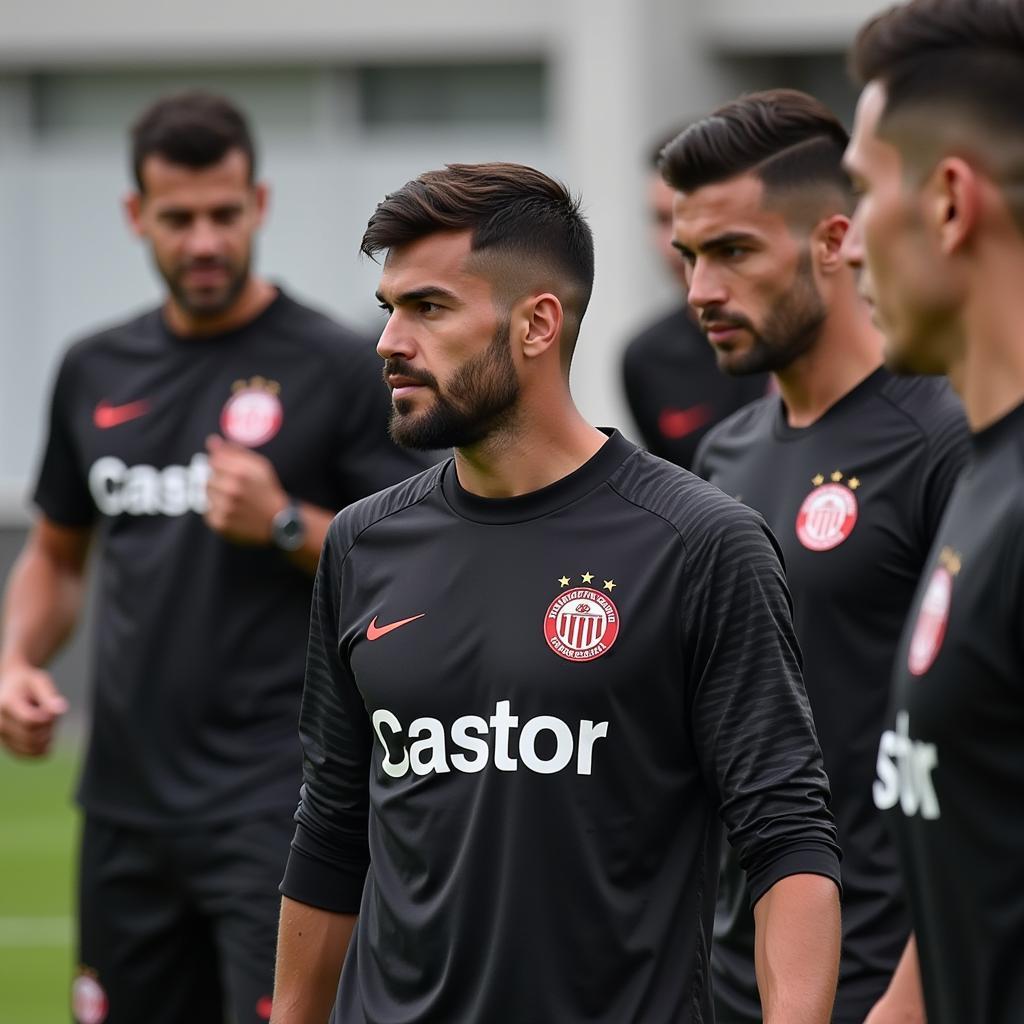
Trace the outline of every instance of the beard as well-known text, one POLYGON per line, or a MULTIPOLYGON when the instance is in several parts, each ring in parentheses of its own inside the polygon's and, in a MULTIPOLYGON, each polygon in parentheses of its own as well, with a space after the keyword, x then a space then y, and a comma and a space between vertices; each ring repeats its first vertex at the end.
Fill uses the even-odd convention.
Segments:
POLYGON ((424 371, 415 370, 399 359, 388 360, 384 368, 385 378, 391 373, 405 376, 434 391, 434 400, 429 408, 417 415, 412 414, 413 403, 400 398, 392 407, 389 429, 392 439, 401 446, 421 450, 468 447, 486 439, 509 425, 514 417, 520 391, 520 385, 510 350, 510 323, 506 320, 496 331, 487 349, 460 366, 442 388, 434 376, 424 371))
POLYGON ((701 311, 702 326, 707 322, 721 322, 746 329, 752 337, 748 348, 734 352, 716 347, 715 352, 719 369, 731 375, 743 375, 784 370, 813 347, 819 336, 828 312, 814 282, 810 251, 805 249, 798 262, 794 281, 790 289, 776 300, 769 310, 761 327, 757 329, 750 320, 740 315, 733 315, 715 306, 701 311))
POLYGON ((244 289, 249 278, 251 266, 251 254, 247 254, 241 263, 233 263, 223 258, 199 259, 180 264, 172 268, 166 268, 157 261, 157 269, 176 303, 190 316, 201 319, 217 317, 229 310, 236 302, 244 289), (227 275, 225 283, 215 288, 197 288, 188 286, 184 279, 191 269, 217 268, 225 270, 227 275))

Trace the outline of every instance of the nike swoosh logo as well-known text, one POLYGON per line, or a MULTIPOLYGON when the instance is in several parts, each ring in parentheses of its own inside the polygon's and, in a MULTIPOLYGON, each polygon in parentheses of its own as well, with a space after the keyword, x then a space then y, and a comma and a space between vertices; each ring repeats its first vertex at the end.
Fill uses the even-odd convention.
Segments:
POLYGON ((94 411, 93 420, 96 427, 100 429, 109 429, 138 418, 145 414, 149 409, 149 401, 141 400, 115 406, 104 400, 98 403, 94 411))
POLYGON ((683 409, 665 408, 658 417, 658 427, 664 437, 671 439, 680 439, 690 434, 710 422, 713 417, 713 411, 708 405, 701 404, 683 409))
POLYGON ((378 639, 399 628, 425 616, 426 612, 379 627, 377 627, 376 615, 368 626, 366 635, 368 640, 373 641, 378 639))

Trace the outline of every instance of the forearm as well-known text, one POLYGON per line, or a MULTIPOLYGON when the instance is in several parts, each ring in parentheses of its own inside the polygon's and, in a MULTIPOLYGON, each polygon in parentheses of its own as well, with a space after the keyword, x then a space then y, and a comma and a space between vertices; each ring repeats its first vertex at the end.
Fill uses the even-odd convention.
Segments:
POLYGON ((326 1024, 335 1001, 341 969, 357 920, 357 915, 335 913, 316 908, 283 896, 279 928, 275 982, 271 1024, 326 1024))
POLYGON ((836 990, 841 939, 838 890, 832 879, 812 874, 798 874, 783 878, 774 884, 755 906, 755 965, 765 1024, 827 1024, 830 1018, 836 990))
POLYGON ((927 1024, 915 937, 912 933, 885 993, 872 1010, 865 1024, 927 1024))
POLYGON ((11 570, 4 598, 0 648, 0 670, 28 664, 37 667, 45 665, 66 639, 78 618, 83 600, 83 576, 80 567, 70 563, 65 563, 43 554, 30 545, 22 552, 11 570))

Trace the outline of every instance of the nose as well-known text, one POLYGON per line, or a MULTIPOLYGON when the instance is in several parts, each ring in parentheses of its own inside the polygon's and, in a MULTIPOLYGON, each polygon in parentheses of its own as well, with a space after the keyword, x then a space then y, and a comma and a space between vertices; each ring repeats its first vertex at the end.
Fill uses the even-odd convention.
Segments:
POLYGON ((863 267, 864 257, 863 240, 859 207, 851 219, 850 225, 843 239, 840 254, 847 264, 858 270, 863 267))
POLYGON ((399 310, 395 310, 388 319, 381 334, 375 350, 382 359, 401 358, 407 361, 411 361, 415 355, 416 347, 410 332, 403 324, 403 320, 399 310))
POLYGON ((194 221, 189 232, 187 242, 188 252, 195 257, 213 256, 219 253, 221 246, 221 237, 215 226, 209 218, 203 217, 197 217, 194 221))
POLYGON ((691 306, 698 310, 717 305, 726 305, 728 298, 728 294, 721 279, 707 263, 698 257, 690 269, 688 277, 689 281, 688 300, 691 306))

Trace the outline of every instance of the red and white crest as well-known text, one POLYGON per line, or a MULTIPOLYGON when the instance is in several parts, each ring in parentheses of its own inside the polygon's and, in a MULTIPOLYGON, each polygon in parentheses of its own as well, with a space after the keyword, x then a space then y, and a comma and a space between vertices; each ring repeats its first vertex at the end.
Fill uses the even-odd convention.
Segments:
POLYGON ((854 491, 847 486, 836 483, 829 483, 815 488, 804 500, 798 512, 796 522, 796 534, 801 543, 811 551, 825 551, 836 547, 845 541, 851 534, 858 518, 858 503, 854 491))
POLYGON ((614 643, 619 631, 619 615, 614 603, 607 595, 588 587, 569 589, 561 594, 550 604, 544 619, 544 634, 549 647, 562 658, 575 662, 592 660, 606 653, 614 643))
POLYGON ((279 395, 280 387, 277 382, 255 377, 248 381, 237 381, 233 386, 233 393, 223 408, 220 419, 221 431, 226 438, 251 448, 265 444, 278 433, 283 421, 283 408, 279 395))
POLYGON ((79 1024, 102 1024, 107 1018, 109 1007, 108 999, 102 987, 92 973, 80 973, 74 979, 71 990, 72 1013, 75 1021, 79 1024))
POLYGON ((923 597, 908 650, 908 669, 914 676, 921 676, 929 670, 937 657, 946 633, 952 596, 953 576, 947 567, 939 566, 933 573, 923 597))

